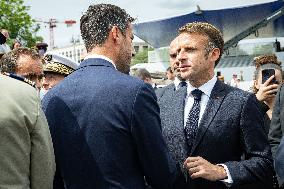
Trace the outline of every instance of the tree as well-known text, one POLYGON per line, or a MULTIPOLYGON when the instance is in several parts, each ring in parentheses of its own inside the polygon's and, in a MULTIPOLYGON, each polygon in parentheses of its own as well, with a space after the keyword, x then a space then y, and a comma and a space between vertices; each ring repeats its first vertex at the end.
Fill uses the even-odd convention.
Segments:
POLYGON ((147 48, 149 49, 144 49, 143 51, 136 53, 134 57, 131 62, 131 65, 134 65, 138 63, 147 63, 148 61, 148 51, 152 51, 154 49, 152 48, 147 48))
MULTIPOLYGON (((39 24, 36 23, 31 17, 28 13, 28 11, 30 7, 24 5, 24 0, 1 0, 0 3, 0 28, 2 29, 6 29, 9 31, 10 37, 12 39, 19 39, 23 44, 24 45, 28 47, 33 47, 37 41, 41 41, 44 39, 41 37, 36 35, 37 32, 40 28, 39 24)), ((11 43, 11 39, 9 42, 7 43, 11 43)))

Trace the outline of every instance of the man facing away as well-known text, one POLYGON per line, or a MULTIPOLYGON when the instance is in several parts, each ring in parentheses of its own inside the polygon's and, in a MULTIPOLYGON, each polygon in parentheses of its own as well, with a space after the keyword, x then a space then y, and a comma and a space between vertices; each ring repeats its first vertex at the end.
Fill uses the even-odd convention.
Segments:
POLYGON ((143 68, 139 68, 141 69, 136 70, 133 76, 139 78, 145 82, 146 83, 147 83, 152 86, 154 90, 157 90, 157 87, 156 83, 153 82, 152 77, 150 73, 147 69, 143 68))
POLYGON ((22 189, 52 189, 53 181, 55 170, 55 163, 53 147, 49 130, 45 116, 41 109, 41 104, 38 94, 34 88, 25 83, 0 74, 0 86, 1 90, 0 95, 0 103, 1 105, 0 114, 0 188, 3 189, 9 188, 22 189))
POLYGON ((263 120, 254 95, 229 86, 218 80, 214 75, 214 66, 220 60, 223 50, 223 39, 219 30, 210 24, 197 22, 188 24, 179 29, 180 33, 176 39, 178 46, 176 50, 180 73, 181 77, 187 81, 187 87, 184 87, 180 90, 165 93, 160 100, 161 117, 162 129, 171 153, 176 161, 182 166, 188 169, 188 187, 197 189, 212 188, 216 188, 221 189, 229 186, 238 188, 250 188, 246 184, 264 181, 272 176, 272 162, 270 150, 265 132, 263 126, 263 120))
POLYGON ((148 184, 158 189, 177 188, 183 188, 183 180, 176 164, 172 162, 161 134, 159 111, 154 92, 151 86, 136 78, 129 76, 133 34, 131 26, 133 19, 122 9, 116 6, 108 4, 97 4, 89 7, 86 13, 82 16, 80 25, 82 37, 88 52, 87 56, 78 69, 49 91, 43 99, 43 107, 48 120, 54 145, 57 169, 54 184, 54 188, 91 189, 91 188, 106 189, 112 188, 145 189, 145 178, 148 184))

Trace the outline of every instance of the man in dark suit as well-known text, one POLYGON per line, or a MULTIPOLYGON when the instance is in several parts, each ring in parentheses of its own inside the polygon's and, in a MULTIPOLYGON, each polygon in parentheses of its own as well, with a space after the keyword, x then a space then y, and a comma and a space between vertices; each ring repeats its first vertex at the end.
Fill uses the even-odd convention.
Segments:
POLYGON ((212 188, 216 188, 221 189, 230 186, 233 188, 251 188, 245 184, 255 183, 259 181, 264 181, 272 176, 272 161, 270 149, 264 129, 262 115, 257 105, 256 99, 254 95, 229 86, 218 80, 214 75, 214 66, 220 60, 223 50, 224 41, 219 30, 210 24, 197 22, 186 25, 180 29, 180 33, 176 40, 178 41, 177 55, 181 77, 187 79, 187 86, 178 91, 164 94, 160 101, 162 129, 171 153, 176 161, 185 166, 188 170, 188 187, 197 189, 212 188))
POLYGON ((269 140, 273 157, 275 157, 275 154, 279 145, 284 132, 284 95, 284 85, 282 85, 279 89, 275 99, 275 102, 272 116, 269 133, 269 140))
MULTIPOLYGON (((275 99, 271 122, 270 124, 269 133, 268 137, 271 148, 272 154, 275 159, 276 157, 276 153, 278 149, 281 139, 284 135, 283 136, 284 130, 284 85, 282 84, 278 91, 275 99)), ((283 179, 281 182, 281 179, 277 171, 278 180, 280 185, 282 184, 283 186, 283 179)), ((279 167, 275 166, 275 170, 276 170, 280 170, 279 167)), ((284 188, 284 186, 281 187, 284 188)))
POLYGON ((181 77, 178 66, 179 66, 179 62, 177 58, 177 51, 176 51, 178 46, 177 39, 174 39, 170 44, 169 48, 170 62, 170 67, 175 77, 172 83, 162 88, 158 88, 156 91, 155 90, 158 101, 160 101, 160 100, 165 93, 176 91, 182 87, 186 84, 181 77))
POLYGON ((157 189, 174 188, 182 188, 183 180, 178 166, 171 159, 161 133, 159 110, 154 92, 151 86, 136 78, 129 76, 133 34, 131 24, 133 20, 124 10, 116 6, 108 4, 91 5, 81 19, 81 32, 88 54, 77 70, 68 76, 46 94, 43 100, 43 107, 48 120, 54 145, 57 169, 53 188, 89 189, 93 188, 104 189, 114 188, 133 189, 145 189, 145 178, 147 183, 157 189))
POLYGON ((282 187, 284 186, 284 160, 283 162, 284 158, 284 137, 282 137, 282 139, 278 149, 275 156, 275 169, 277 173, 277 174, 279 177, 279 184, 283 186, 282 187))

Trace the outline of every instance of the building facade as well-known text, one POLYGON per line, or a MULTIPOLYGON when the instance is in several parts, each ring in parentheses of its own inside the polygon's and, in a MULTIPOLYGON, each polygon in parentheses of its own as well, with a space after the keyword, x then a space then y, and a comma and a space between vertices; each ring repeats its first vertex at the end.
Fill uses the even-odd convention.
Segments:
MULTIPOLYGON (((79 64, 82 60, 87 55, 87 51, 84 45, 82 44, 73 44, 71 45, 59 48, 55 48, 51 50, 50 51, 50 52, 54 52, 65 56, 70 58, 79 64)), ((138 42, 133 42, 133 47, 135 51, 135 53, 140 52, 149 48, 151 47, 145 42, 140 41, 138 42)))

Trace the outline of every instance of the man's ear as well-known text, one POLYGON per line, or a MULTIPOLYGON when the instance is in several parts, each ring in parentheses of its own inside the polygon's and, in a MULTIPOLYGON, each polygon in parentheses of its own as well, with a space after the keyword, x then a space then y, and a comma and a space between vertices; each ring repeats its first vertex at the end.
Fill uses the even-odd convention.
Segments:
POLYGON ((209 58, 214 62, 216 62, 220 56, 220 49, 218 48, 214 48, 210 53, 210 57, 209 58))
POLYGON ((111 39, 115 42, 117 42, 117 41, 120 37, 119 33, 120 31, 118 27, 116 26, 112 26, 110 33, 110 35, 111 39))

